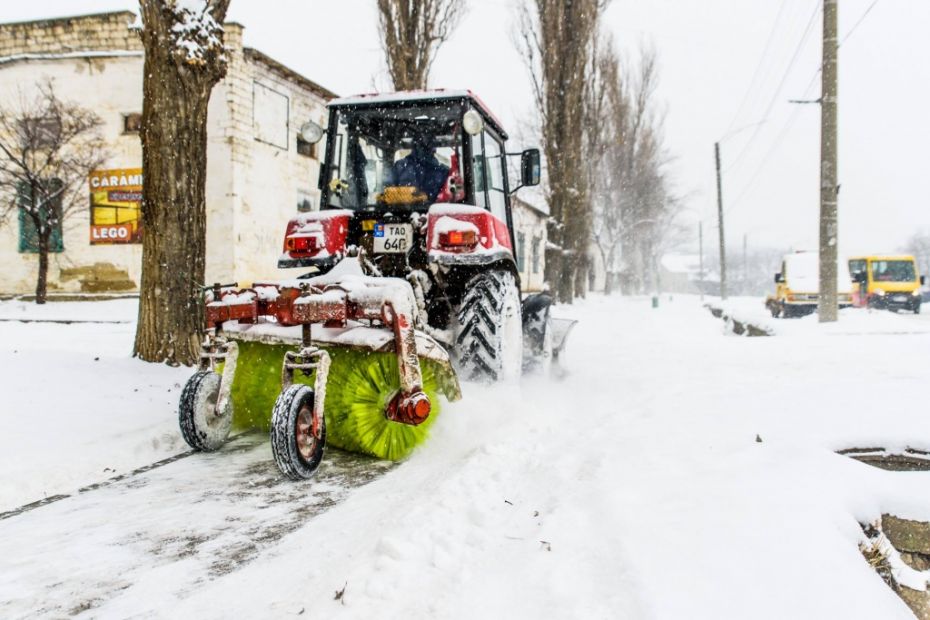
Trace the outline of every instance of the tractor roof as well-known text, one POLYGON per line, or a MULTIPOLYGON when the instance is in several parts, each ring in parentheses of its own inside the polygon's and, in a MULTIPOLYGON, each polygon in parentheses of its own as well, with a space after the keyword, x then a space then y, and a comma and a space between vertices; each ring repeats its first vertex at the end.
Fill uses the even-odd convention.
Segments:
POLYGON ((333 99, 328 103, 328 107, 356 107, 402 105, 413 102, 436 102, 454 100, 469 100, 504 139, 508 137, 500 121, 476 94, 469 90, 434 89, 429 90, 402 91, 386 93, 374 93, 355 95, 333 99))

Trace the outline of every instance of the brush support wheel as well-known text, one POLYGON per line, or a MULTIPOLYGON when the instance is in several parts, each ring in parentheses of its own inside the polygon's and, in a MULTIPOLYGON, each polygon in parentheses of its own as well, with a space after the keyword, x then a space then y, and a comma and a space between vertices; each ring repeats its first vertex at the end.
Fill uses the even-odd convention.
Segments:
POLYGON ((216 406, 220 390, 221 376, 214 371, 197 371, 187 382, 182 391, 179 404, 179 425, 183 438, 190 447, 198 451, 216 451, 227 441, 232 422, 232 406, 228 402, 222 411, 217 411, 216 406))
POLYGON ((325 416, 314 414, 315 394, 309 386, 294 383, 280 394, 276 401, 272 415, 271 434, 272 453, 279 470, 291 480, 310 479, 322 461, 326 438, 325 416))

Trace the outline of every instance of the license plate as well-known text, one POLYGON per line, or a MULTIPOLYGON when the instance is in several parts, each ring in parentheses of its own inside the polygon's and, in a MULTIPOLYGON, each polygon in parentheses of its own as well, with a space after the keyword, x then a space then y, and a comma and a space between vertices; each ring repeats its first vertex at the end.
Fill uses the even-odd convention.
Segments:
POLYGON ((406 253, 411 248, 413 239, 413 228, 411 224, 377 223, 374 227, 374 253, 406 253))
POLYGON ((898 302, 906 302, 908 301, 907 296, 901 295, 897 295, 893 297, 893 301, 898 302))

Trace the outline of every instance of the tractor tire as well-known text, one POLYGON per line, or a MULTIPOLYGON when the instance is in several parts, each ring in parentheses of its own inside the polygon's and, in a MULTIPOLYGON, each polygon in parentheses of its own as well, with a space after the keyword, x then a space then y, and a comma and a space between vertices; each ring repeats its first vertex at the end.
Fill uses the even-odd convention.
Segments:
POLYGON ((322 461, 326 439, 325 416, 316 422, 319 426, 319 438, 313 434, 313 425, 314 391, 307 385, 295 384, 290 386, 278 396, 272 413, 271 434, 271 444, 273 456, 280 471, 291 480, 310 479, 322 461))
POLYGON ((198 451, 215 451, 224 445, 228 437, 232 422, 233 415, 231 403, 227 403, 224 411, 217 413, 215 409, 222 377, 214 371, 197 371, 187 382, 182 391, 179 404, 179 424, 182 436, 190 447, 198 451))
POLYGON ((504 270, 490 270, 474 277, 466 284, 466 290, 456 314, 457 323, 455 331, 453 357, 457 370, 464 380, 487 382, 511 381, 519 377, 522 369, 523 341, 520 295, 513 274, 504 270))

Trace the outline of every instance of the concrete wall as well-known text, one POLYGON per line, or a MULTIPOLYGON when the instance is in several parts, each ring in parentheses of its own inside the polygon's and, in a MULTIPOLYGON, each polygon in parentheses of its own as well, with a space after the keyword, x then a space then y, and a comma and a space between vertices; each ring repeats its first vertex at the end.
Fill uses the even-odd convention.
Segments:
MULTIPOLYGON (((296 153, 296 136, 301 124, 310 118, 322 123, 325 117, 325 99, 308 82, 260 54, 242 48, 242 26, 227 23, 227 45, 232 49, 228 74, 211 95, 208 120, 207 233, 206 282, 249 282, 289 275, 276 269, 286 223, 297 211, 298 200, 307 200, 317 209, 320 195, 316 187, 320 161, 296 153), (287 98, 286 142, 277 146, 258 141, 254 126, 253 92, 257 83, 287 98)), ((138 35, 127 27, 134 15, 125 13, 0 26, 0 83, 0 103, 11 104, 22 94, 34 93, 38 81, 53 78, 59 96, 95 111, 104 121, 103 133, 111 154, 105 168, 141 168, 141 145, 137 134, 123 135, 123 114, 141 112, 143 59, 138 35)), ((63 253, 52 256, 49 276, 50 290, 78 291, 101 287, 99 279, 112 279, 114 291, 139 287, 142 245, 89 245, 89 208, 80 210, 66 225, 63 253)), ((38 256, 18 253, 18 225, 15 219, 0 228, 0 293, 28 293, 34 289, 38 256)))

